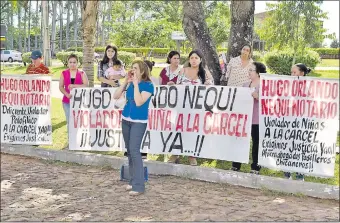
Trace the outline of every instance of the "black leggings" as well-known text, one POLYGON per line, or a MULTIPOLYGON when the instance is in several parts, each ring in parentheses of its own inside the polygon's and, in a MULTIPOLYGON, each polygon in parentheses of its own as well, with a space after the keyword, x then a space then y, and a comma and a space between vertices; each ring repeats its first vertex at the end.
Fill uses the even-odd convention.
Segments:
MULTIPOLYGON (((260 166, 258 166, 258 159, 259 141, 259 125, 257 124, 253 124, 252 127, 251 131, 252 143, 252 159, 253 161, 251 165, 251 169, 254 170, 258 171, 260 170, 260 166)), ((233 161, 232 166, 238 169, 238 171, 241 167, 241 163, 235 162, 234 163, 233 161)))

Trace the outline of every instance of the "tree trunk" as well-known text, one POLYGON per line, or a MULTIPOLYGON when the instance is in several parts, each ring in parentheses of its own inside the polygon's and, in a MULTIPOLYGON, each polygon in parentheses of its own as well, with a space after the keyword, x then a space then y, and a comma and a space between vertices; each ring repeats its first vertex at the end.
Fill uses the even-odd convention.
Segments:
POLYGON ((18 33, 19 31, 18 36, 18 48, 19 52, 22 52, 22 36, 20 32, 21 28, 21 7, 19 3, 17 4, 18 14, 18 33))
POLYGON ((105 15, 111 13, 110 10, 108 13, 106 10, 106 6, 107 2, 104 2, 103 5, 102 21, 101 22, 101 36, 102 34, 101 41, 101 46, 104 47, 105 47, 105 24, 104 26, 105 19, 105 15))
POLYGON ((66 31, 66 49, 70 48, 69 47, 70 37, 69 32, 70 34, 70 29, 69 25, 70 21, 70 2, 69 0, 66 4, 67 10, 67 16, 66 31))
POLYGON ((23 35, 24 33, 23 37, 24 35, 23 41, 24 39, 24 46, 23 48, 24 52, 27 52, 27 38, 26 40, 27 36, 26 28, 27 12, 27 8, 24 8, 24 19, 23 17, 24 26, 23 35))
POLYGON ((241 1, 231 0, 231 22, 230 35, 228 44, 227 63, 232 58, 240 55, 240 51, 245 44, 249 44, 252 46, 253 37, 254 21, 255 0, 247 1, 241 1))
MULTIPOLYGON (((99 28, 100 30, 99 21, 99 16, 97 16, 96 25, 95 41, 95 46, 98 46, 99 44, 99 36, 100 32, 99 28)), ((99 4, 98 8, 102 15, 103 13, 103 7, 101 7, 102 4, 106 4, 104 3, 106 2, 102 3, 99 2, 99 4)), ((99 15, 99 12, 98 13, 99 15)))
POLYGON ((90 0, 92 1, 83 0, 82 13, 82 18, 83 40, 83 69, 86 74, 87 74, 89 81, 89 86, 93 88, 94 80, 94 63, 93 59, 94 51, 94 40, 96 28, 96 24, 98 13, 98 0, 90 0))
POLYGON ((38 39, 37 30, 40 28, 38 27, 39 21, 39 6, 38 2, 40 1, 37 0, 36 3, 36 22, 35 27, 36 25, 35 40, 35 49, 38 49, 38 39))
POLYGON ((207 65, 213 76, 215 84, 218 85, 220 84, 220 79, 222 72, 219 64, 219 60, 215 45, 212 39, 210 34, 206 23, 203 9, 202 2, 196 1, 183 1, 183 10, 184 14, 183 21, 183 28, 186 35, 195 48, 201 50, 204 55, 203 65, 205 66, 207 65))
POLYGON ((45 0, 42 0, 41 3, 40 7, 41 13, 41 18, 40 16, 41 20, 41 27, 40 31, 41 29, 40 42, 39 40, 40 45, 39 48, 43 51, 44 48, 43 43, 43 31, 44 33, 43 24, 43 19, 44 21, 43 17, 44 19, 43 15, 44 17, 43 10, 43 1, 45 0))
POLYGON ((56 10, 57 6, 57 2, 56 1, 52 1, 52 24, 51 41, 51 55, 53 58, 55 54, 56 38, 56 14, 57 14, 56 10))
POLYGON ((60 11, 59 10, 60 14, 60 22, 59 37, 59 50, 62 51, 63 49, 63 2, 64 1, 60 0, 60 9, 59 7, 60 11))
POLYGON ((27 47, 27 52, 30 52, 31 40, 31 0, 29 1, 28 14, 28 32, 27 47))
POLYGON ((73 6, 73 13, 74 29, 74 46, 77 47, 77 35, 78 29, 77 31, 78 27, 78 20, 77 18, 78 14, 77 5, 77 1, 74 1, 73 6))

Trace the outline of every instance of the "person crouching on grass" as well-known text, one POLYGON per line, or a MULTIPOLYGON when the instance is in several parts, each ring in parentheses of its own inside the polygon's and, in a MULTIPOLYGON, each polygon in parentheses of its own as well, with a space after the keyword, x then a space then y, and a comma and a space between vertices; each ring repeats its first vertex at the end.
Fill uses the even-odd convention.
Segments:
POLYGON ((126 92, 126 104, 124 107, 122 114, 122 132, 127 152, 129 167, 130 180, 129 184, 126 188, 127 191, 130 191, 129 194, 134 196, 139 195, 145 192, 144 175, 143 160, 140 151, 142 140, 147 127, 149 105, 151 97, 154 93, 154 86, 151 81, 149 68, 145 62, 139 60, 132 62, 132 69, 128 73, 123 84, 114 92, 114 99, 119 99, 125 90, 126 92))
MULTIPOLYGON (((253 62, 250 66, 248 71, 250 79, 250 82, 244 84, 243 87, 248 87, 252 89, 253 90, 252 95, 254 99, 252 121, 251 138, 252 136, 252 156, 251 173, 258 174, 261 168, 258 164, 258 160, 259 138, 259 95, 260 77, 260 73, 267 73, 266 68, 264 64, 257 62, 253 62)), ((239 171, 241 167, 241 163, 236 162, 232 162, 232 170, 237 171, 239 171)))

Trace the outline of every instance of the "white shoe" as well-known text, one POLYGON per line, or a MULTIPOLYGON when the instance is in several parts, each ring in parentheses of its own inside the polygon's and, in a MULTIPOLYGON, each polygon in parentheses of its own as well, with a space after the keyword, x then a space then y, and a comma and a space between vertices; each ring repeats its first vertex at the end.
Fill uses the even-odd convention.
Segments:
POLYGON ((142 192, 131 191, 130 190, 129 195, 133 196, 137 196, 143 194, 142 192))
POLYGON ((126 191, 131 191, 132 190, 132 186, 131 185, 127 185, 126 187, 126 191))

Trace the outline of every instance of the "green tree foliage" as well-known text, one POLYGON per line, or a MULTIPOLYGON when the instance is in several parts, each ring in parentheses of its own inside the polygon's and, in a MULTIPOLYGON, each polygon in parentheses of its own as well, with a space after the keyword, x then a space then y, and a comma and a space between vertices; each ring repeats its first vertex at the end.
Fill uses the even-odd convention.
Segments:
POLYGON ((339 46, 339 41, 336 39, 334 39, 330 45, 331 48, 339 48, 340 44, 339 46))
POLYGON ((223 42, 227 42, 229 38, 230 24, 231 24, 230 17, 230 9, 228 3, 223 1, 213 1, 215 2, 211 3, 210 7, 205 7, 206 11, 207 12, 205 12, 207 25, 209 29, 209 31, 213 39, 216 46, 220 46, 223 42))
POLYGON ((267 45, 275 49, 281 49, 288 48, 293 49, 295 53, 302 53, 310 44, 322 42, 324 39, 330 36, 325 34, 327 30, 323 28, 322 20, 327 18, 327 13, 323 12, 320 7, 321 1, 312 0, 308 1, 298 1, 293 0, 289 1, 280 1, 279 3, 269 4, 267 2, 267 6, 270 11, 268 12, 269 16, 265 19, 264 24, 260 27, 259 32, 260 37, 267 42, 267 45))

